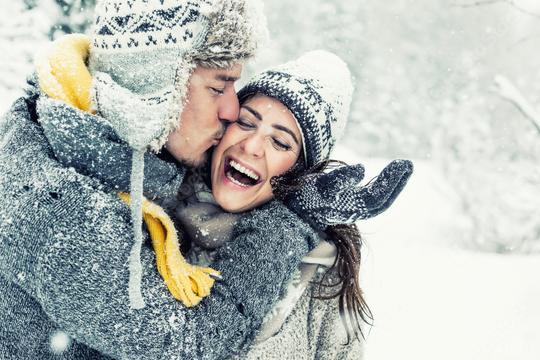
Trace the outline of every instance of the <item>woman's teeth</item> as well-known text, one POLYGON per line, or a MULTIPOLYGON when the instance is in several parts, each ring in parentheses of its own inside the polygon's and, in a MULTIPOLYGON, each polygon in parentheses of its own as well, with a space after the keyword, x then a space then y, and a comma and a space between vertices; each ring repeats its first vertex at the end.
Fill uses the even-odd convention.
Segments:
POLYGON ((234 178, 229 170, 226 175, 229 180, 235 184, 242 187, 249 187, 249 185, 242 183, 234 178))
POLYGON ((260 180, 259 179, 259 176, 256 174, 251 170, 244 167, 235 161, 234 160, 230 160, 229 165, 238 171, 256 181, 260 180))

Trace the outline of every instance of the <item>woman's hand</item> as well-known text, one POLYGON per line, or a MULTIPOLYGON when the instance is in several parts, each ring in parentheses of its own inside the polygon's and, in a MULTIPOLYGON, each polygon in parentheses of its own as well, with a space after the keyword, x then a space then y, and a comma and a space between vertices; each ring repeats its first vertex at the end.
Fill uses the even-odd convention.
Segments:
POLYGON ((358 220, 371 218, 383 212, 389 208, 406 184, 413 171, 413 163, 408 160, 395 160, 388 164, 377 177, 364 186, 357 186, 364 176, 364 168, 361 164, 344 166, 327 173, 320 173, 309 175, 301 188, 286 195, 283 201, 287 206, 301 217, 320 230, 325 230, 329 225, 346 224, 352 224, 358 220))

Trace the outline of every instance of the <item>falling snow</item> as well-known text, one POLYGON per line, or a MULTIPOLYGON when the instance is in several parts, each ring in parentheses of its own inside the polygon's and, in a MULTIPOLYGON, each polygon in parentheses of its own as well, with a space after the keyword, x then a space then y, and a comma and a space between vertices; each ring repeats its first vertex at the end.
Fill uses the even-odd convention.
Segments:
MULTIPOLYGON (((362 278, 367 299, 374 312, 376 325, 368 336, 368 359, 504 359, 537 360, 540 355, 539 321, 540 286, 534 275, 540 273, 540 195, 540 171, 540 136, 517 108, 497 95, 492 83, 497 73, 507 76, 537 112, 540 107, 540 74, 535 36, 540 25, 538 17, 540 6, 536 0, 525 0, 481 6, 461 7, 454 4, 472 4, 476 1, 466 1, 420 0, 336 2, 312 1, 265 1, 272 40, 257 61, 247 66, 245 78, 256 71, 291 59, 308 50, 323 48, 334 51, 348 63, 357 81, 350 123, 337 157, 350 162, 364 162, 368 175, 375 175, 391 158, 414 158, 416 169, 408 188, 388 212, 373 220, 358 224, 366 242, 362 278)), ((61 9, 54 0, 21 1, 3 1, 0 8, 5 15, 0 25, 0 108, 3 113, 22 92, 25 76, 32 70, 31 59, 51 34, 59 34, 67 8, 61 9), (37 5, 26 9, 31 2, 37 5)), ((50 343, 52 352, 61 353, 70 346, 70 339, 63 331, 51 335, 50 343)), ((55 248, 62 248, 65 234, 56 234, 55 248)), ((90 268, 97 274, 104 270, 95 262, 90 268)), ((90 15, 86 13, 75 20, 82 25, 90 15)), ((171 314, 166 320, 171 326, 179 320, 171 314)), ((15 275, 22 283, 27 277, 23 271, 15 275)), ((116 323, 113 328, 120 330, 124 324, 116 323)), ((13 219, 1 218, 6 224, 13 219)))
POLYGON ((66 351, 70 344, 70 338, 65 332, 61 331, 57 331, 51 335, 50 344, 51 351, 55 354, 60 355, 65 351, 66 351))

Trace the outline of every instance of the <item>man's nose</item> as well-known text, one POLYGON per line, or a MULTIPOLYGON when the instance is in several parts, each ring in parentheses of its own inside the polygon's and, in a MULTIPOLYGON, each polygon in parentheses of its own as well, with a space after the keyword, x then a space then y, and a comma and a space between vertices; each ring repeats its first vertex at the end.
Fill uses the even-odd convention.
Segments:
POLYGON ((238 119, 240 108, 238 99, 234 90, 234 88, 230 87, 232 88, 227 89, 224 95, 221 97, 220 102, 218 114, 220 120, 224 122, 228 122, 229 123, 234 122, 238 119))

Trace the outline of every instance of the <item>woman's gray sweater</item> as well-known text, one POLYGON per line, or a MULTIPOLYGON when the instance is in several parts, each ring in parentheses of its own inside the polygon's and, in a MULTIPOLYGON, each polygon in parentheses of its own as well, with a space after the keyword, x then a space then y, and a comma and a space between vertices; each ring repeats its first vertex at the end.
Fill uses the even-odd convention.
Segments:
MULTIPOLYGON (((304 255, 319 242, 316 233, 280 203, 272 202, 242 218, 235 228, 232 241, 219 250, 213 267, 222 273, 223 279, 214 285, 211 295, 194 308, 186 308, 171 296, 156 269, 154 253, 149 245, 143 246, 141 257, 144 271, 142 289, 146 307, 140 310, 130 310, 128 304, 128 259, 133 240, 129 208, 116 197, 116 189, 60 163, 48 141, 62 131, 46 131, 39 125, 35 109, 35 98, 27 97, 18 99, 0 123, 0 288, 0 352, 5 359, 58 359, 90 359, 111 357, 125 359, 222 359, 247 350, 264 318, 281 295, 304 255), (67 351, 58 356, 42 343, 49 340, 50 332, 61 328, 74 339, 67 351)), ((38 106, 38 114, 51 118, 88 116, 57 102, 45 101, 38 106)))
MULTIPOLYGON (((313 279, 314 283, 310 284, 296 304, 279 331, 268 339, 252 346, 247 354, 239 356, 233 356, 232 359, 239 360, 283 360, 287 359, 302 360, 364 360, 364 341, 352 338, 348 344, 346 332, 339 314, 339 299, 335 298, 327 300, 318 299, 315 297, 321 294, 317 283, 321 280, 323 272, 318 272, 313 279)), ((325 295, 335 294, 335 288, 324 289, 325 295)), ((332 278, 327 283, 335 283, 336 279, 332 278)), ((327 270, 321 267, 322 271, 327 270)))

